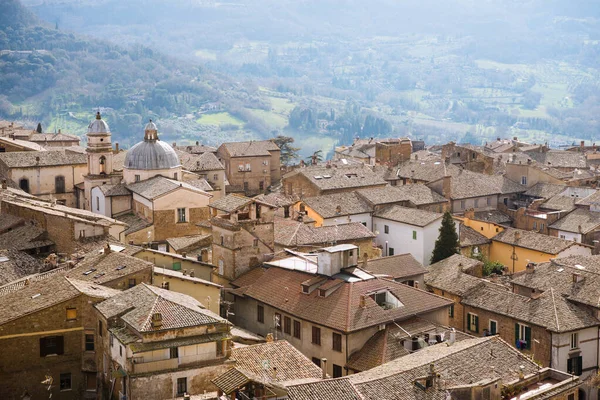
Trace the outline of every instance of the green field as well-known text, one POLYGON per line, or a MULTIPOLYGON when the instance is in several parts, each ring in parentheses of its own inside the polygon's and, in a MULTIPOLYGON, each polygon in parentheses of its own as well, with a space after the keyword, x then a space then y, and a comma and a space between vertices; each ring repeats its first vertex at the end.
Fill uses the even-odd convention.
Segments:
POLYGON ((228 124, 242 126, 245 122, 227 112, 220 112, 218 113, 203 114, 200 118, 197 119, 197 123, 204 125, 214 125, 218 126, 228 124))

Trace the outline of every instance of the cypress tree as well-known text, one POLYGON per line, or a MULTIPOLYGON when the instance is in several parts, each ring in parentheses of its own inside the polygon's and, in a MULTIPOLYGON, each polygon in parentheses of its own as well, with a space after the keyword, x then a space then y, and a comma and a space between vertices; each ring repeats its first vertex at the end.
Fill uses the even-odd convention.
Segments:
POLYGON ((38 123, 36 130, 37 133, 43 133, 42 128, 42 127, 41 123, 38 123))
POLYGON ((431 259, 432 264, 447 258, 459 252, 459 238, 456 230, 456 226, 451 214, 448 210, 444 214, 439 232, 440 232, 433 251, 431 259))

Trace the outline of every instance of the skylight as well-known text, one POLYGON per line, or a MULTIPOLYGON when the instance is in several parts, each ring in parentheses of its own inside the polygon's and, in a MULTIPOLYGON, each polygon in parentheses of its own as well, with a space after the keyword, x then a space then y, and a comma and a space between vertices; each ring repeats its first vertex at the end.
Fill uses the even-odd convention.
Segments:
POLYGON ((87 276, 96 271, 96 269, 94 268, 91 269, 83 273, 83 275, 87 276))

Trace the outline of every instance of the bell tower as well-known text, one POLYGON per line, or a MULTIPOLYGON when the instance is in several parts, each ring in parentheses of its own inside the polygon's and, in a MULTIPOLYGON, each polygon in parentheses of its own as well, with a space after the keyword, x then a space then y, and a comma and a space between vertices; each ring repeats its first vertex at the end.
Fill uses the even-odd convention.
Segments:
POLYGON ((113 154, 110 130, 107 123, 103 121, 100 112, 97 112, 95 120, 88 126, 87 141, 88 174, 93 176, 108 175, 112 174, 112 160, 113 154))

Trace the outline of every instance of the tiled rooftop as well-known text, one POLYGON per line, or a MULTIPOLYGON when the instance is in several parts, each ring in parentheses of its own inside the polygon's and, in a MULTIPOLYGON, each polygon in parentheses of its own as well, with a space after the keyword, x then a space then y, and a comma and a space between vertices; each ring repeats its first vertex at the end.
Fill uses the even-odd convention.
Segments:
POLYGON ((0 153, 0 164, 3 164, 10 168, 25 168, 29 167, 42 166, 46 167, 51 166, 70 165, 87 164, 87 156, 88 155, 65 151, 58 151, 51 150, 47 151, 40 151, 10 152, 0 153))
POLYGON ((374 213, 374 217, 395 221, 416 226, 423 227, 428 225, 442 218, 443 214, 429 211, 412 208, 409 208, 396 205, 391 205, 374 213))
POLYGON ((396 280, 426 273, 428 270, 409 253, 368 260, 365 270, 376 275, 387 275, 396 280))
POLYGON ((493 241, 495 241, 529 249, 549 254, 555 255, 578 243, 573 241, 529 231, 511 228, 507 228, 492 238, 493 241))

